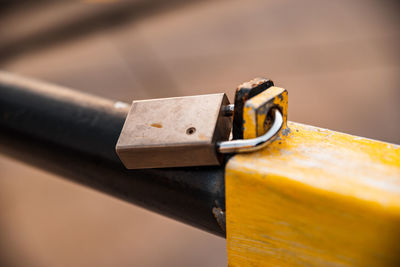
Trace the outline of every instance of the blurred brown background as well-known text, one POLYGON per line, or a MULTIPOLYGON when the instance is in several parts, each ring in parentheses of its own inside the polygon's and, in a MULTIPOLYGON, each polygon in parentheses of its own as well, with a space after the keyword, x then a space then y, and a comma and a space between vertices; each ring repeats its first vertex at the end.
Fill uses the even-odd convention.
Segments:
MULTIPOLYGON (((272 78, 276 84, 289 90, 289 119, 295 121, 394 143, 400 143, 400 29, 399 8, 395 1, 371 1, 361 0, 343 1, 143 1, 90 1, 86 2, 64 1, 29 1, 1 2, 0 21, 0 69, 25 75, 99 95, 128 102, 138 99, 225 92, 232 98, 237 84, 258 76, 272 78)), ((59 178, 51 174, 0 155, 0 266, 226 266, 225 240, 59 178)))

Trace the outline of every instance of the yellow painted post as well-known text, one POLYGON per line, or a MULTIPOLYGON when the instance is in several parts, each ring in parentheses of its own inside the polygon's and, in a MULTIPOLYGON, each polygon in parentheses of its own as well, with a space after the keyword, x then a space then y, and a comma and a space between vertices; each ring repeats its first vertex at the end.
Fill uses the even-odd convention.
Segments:
MULTIPOLYGON (((296 123, 289 122, 290 133, 279 138, 262 151, 245 154, 237 154, 228 161, 226 168, 226 216, 228 259, 229 266, 355 266, 400 266, 400 146, 296 123)), ((257 127, 249 127, 244 131, 256 131, 257 127)), ((252 136, 256 133, 246 132, 247 136, 252 136)))

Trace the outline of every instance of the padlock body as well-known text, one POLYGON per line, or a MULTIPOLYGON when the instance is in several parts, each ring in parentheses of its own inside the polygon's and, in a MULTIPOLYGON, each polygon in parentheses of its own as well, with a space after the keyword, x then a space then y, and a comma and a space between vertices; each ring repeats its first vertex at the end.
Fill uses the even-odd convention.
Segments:
POLYGON ((228 140, 232 123, 230 117, 224 116, 222 108, 230 103, 225 94, 210 94, 206 95, 146 100, 133 102, 120 135, 116 148, 117 153, 126 168, 131 169, 174 167, 217 165, 221 163, 222 156, 216 153, 215 142, 228 140))

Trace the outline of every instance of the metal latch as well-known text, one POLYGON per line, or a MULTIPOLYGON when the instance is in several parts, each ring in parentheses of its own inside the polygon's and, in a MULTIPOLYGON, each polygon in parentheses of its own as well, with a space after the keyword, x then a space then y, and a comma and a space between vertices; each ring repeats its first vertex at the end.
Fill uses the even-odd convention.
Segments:
POLYGON ((126 168, 133 169, 218 165, 224 161, 224 154, 250 152, 263 148, 277 137, 282 128, 286 128, 287 100, 287 91, 281 88, 274 87, 272 81, 264 79, 255 79, 238 87, 235 96, 235 104, 231 105, 225 94, 216 94, 170 98, 134 101, 128 114, 116 146, 116 152, 126 168), (254 127, 255 136, 243 136, 244 127, 254 127), (229 140, 232 131, 234 140, 229 140), (241 137, 245 139, 236 138, 241 137))

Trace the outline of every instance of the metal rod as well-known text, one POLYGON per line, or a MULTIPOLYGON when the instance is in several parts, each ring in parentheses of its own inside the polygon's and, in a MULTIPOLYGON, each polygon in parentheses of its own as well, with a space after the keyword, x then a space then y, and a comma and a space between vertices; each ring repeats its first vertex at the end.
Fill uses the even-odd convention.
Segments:
POLYGON ((225 237, 225 222, 212 213, 216 208, 225 211, 224 167, 203 167, 135 170, 126 170, 115 153, 115 146, 129 108, 128 104, 97 97, 65 88, 16 76, 8 73, 0 72, 0 152, 63 176, 67 178, 141 206, 220 236, 225 237))

